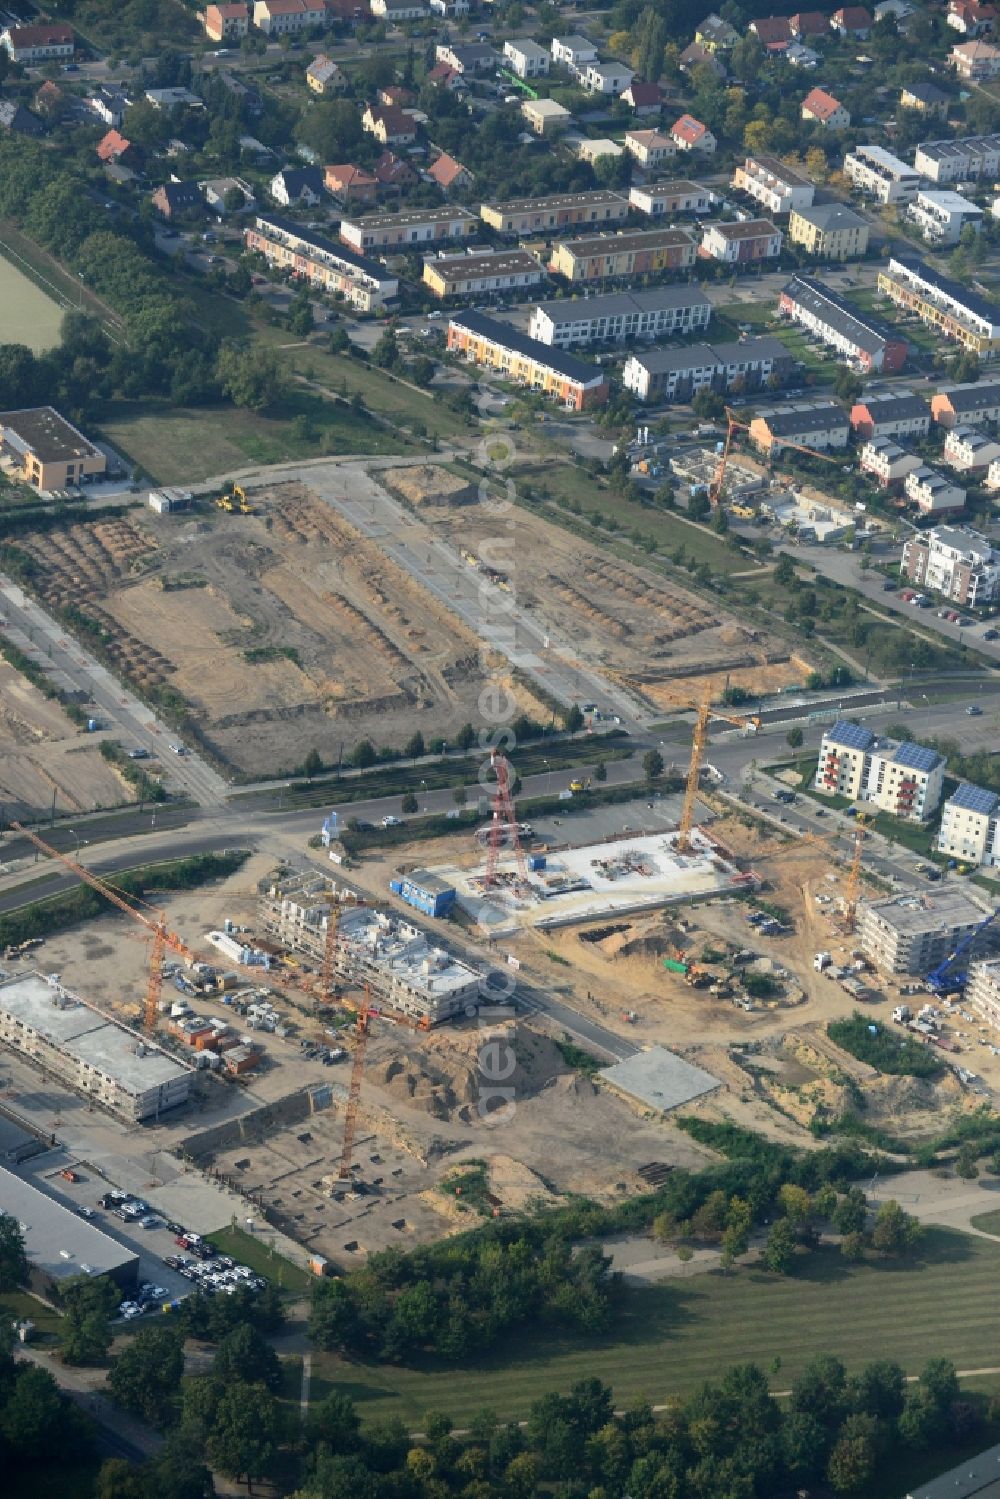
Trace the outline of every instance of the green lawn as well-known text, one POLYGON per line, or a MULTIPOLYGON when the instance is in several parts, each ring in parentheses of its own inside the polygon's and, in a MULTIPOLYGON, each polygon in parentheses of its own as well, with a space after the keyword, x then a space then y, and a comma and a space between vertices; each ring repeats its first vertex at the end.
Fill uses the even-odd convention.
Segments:
POLYGON ((490 1405, 503 1419, 524 1416, 533 1400, 550 1390, 567 1390, 573 1382, 597 1374, 612 1385, 620 1403, 646 1398, 657 1404, 715 1377, 729 1365, 753 1359, 769 1371, 780 1358, 774 1386, 785 1389, 815 1351, 834 1352, 852 1369, 878 1357, 893 1358, 914 1374, 931 1355, 952 1358, 961 1370, 996 1364, 996 1333, 989 1310, 1000 1264, 1000 1246, 969 1236, 935 1228, 926 1234, 919 1261, 847 1267, 834 1251, 823 1251, 800 1261, 797 1275, 787 1280, 756 1271, 703 1275, 625 1294, 617 1309, 614 1335, 579 1340, 526 1330, 498 1353, 457 1370, 434 1367, 420 1370, 362 1364, 319 1352, 313 1362, 312 1399, 319 1400, 334 1386, 351 1395, 369 1420, 395 1414, 414 1426, 429 1409, 447 1411, 462 1425, 479 1408, 490 1405))
POLYGON ((156 482, 164 484, 196 484, 211 476, 256 464, 267 464, 331 454, 406 454, 414 445, 386 431, 382 425, 356 415, 345 406, 297 392, 275 413, 260 414, 227 406, 191 408, 115 403, 101 423, 103 434, 156 482))
POLYGON ((219 1252, 228 1255, 279 1285, 283 1289, 298 1294, 306 1291, 314 1284, 314 1278, 308 1272, 272 1250, 269 1245, 258 1236, 249 1234, 239 1227, 230 1225, 206 1236, 219 1252))
POLYGON ((984 1232, 1000 1236, 1000 1208, 992 1211, 975 1216, 970 1221, 972 1226, 984 1232))
POLYGON ((25 1292, 9 1292, 0 1297, 0 1313, 6 1321, 31 1319, 35 1325, 35 1342, 45 1343, 60 1340, 62 1316, 54 1309, 25 1292))

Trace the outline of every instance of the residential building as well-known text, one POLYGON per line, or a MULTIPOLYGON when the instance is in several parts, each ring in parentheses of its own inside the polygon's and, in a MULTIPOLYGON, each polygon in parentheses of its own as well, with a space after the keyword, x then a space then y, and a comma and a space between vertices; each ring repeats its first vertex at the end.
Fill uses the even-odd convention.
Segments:
POLYGON ((625 148, 646 171, 659 169, 674 158, 677 148, 669 136, 654 129, 634 130, 625 133, 625 148))
POLYGON ((18 1223, 22 1232, 28 1268, 28 1289, 51 1305, 60 1301, 60 1290, 68 1281, 85 1278, 114 1285, 116 1303, 120 1296, 137 1289, 140 1255, 93 1223, 82 1219, 76 1209, 59 1202, 31 1182, 0 1165, 0 1215, 8 1215, 18 1223))
POLYGON ((721 58, 698 43, 693 41, 679 54, 678 65, 682 71, 690 73, 700 66, 706 68, 720 80, 726 78, 727 70, 721 58))
POLYGON ((823 12, 815 12, 797 13, 790 17, 790 30, 793 37, 800 41, 810 38, 818 38, 827 34, 829 29, 829 16, 823 12))
POLYGON ((153 1041, 144 1039, 55 982, 38 974, 22 974, 0 982, 0 1042, 28 1059, 34 1065, 126 1123, 142 1124, 186 1103, 190 1092, 192 1069, 168 1057, 153 1041))
POLYGON ((380 155, 373 168, 379 187, 386 193, 398 193, 405 187, 413 185, 417 180, 417 173, 411 165, 388 149, 380 155))
POLYGON ((985 212, 959 192, 944 190, 926 190, 918 193, 915 201, 908 206, 906 216, 920 231, 924 239, 933 246, 940 248, 957 244, 962 230, 967 223, 980 228, 985 212))
POLYGON ((409 145, 417 138, 417 121, 412 114, 396 106, 368 105, 362 117, 362 127, 364 131, 371 134, 384 146, 409 145))
POLYGON ((424 261, 422 280, 435 295, 442 298, 457 296, 479 296, 494 293, 504 293, 536 286, 545 279, 545 270, 529 253, 519 249, 509 249, 496 252, 445 255, 424 261))
POLYGON ((971 528, 956 526, 943 526, 911 535, 904 544, 900 570, 901 576, 940 595, 964 608, 993 605, 1000 597, 1000 554, 986 537, 971 528))
POLYGON ((329 165, 325 167, 323 180, 326 191, 337 197, 344 206, 364 206, 372 204, 376 201, 378 184, 374 175, 351 163, 329 165))
POLYGON ((495 370, 508 379, 554 397, 571 409, 586 410, 607 404, 610 389, 605 372, 592 362, 579 359, 561 349, 551 348, 518 332, 509 325, 474 311, 453 314, 449 324, 447 345, 449 350, 461 353, 472 363, 495 370))
POLYGON ((994 30, 997 14, 996 7, 991 4, 980 4, 978 0, 949 0, 946 22, 951 27, 965 36, 975 38, 988 34, 994 30))
POLYGON ((471 187, 474 181, 473 174, 462 164, 446 153, 441 153, 434 161, 428 169, 427 175, 445 192, 458 191, 471 187))
POLYGON ((1000 443, 971 427, 959 425, 947 430, 943 450, 943 459, 948 466, 960 472, 970 474, 985 473, 993 462, 1000 458, 1000 443))
MULTIPOLYGON (((390 912, 364 907, 345 908, 338 927, 338 941, 344 953, 343 971, 363 976, 376 1001, 383 1000, 387 1007, 422 1023, 433 1025, 474 1012, 481 1000, 484 987, 482 975, 450 951, 429 942, 422 929, 390 912)), ((454 889, 430 871, 415 870, 390 884, 407 903, 429 914, 436 910, 445 915, 454 900, 454 889)))
POLYGON ((104 475, 107 467, 107 457, 50 405, 0 413, 0 452, 13 460, 17 478, 40 492, 54 492, 80 486, 104 475))
POLYGON ((494 70, 500 59, 492 46, 484 43, 462 44, 450 42, 436 45, 435 56, 437 62, 445 62, 463 76, 469 76, 494 70))
POLYGON ((269 184, 269 192, 273 199, 281 205, 286 207, 298 203, 310 206, 318 205, 323 197, 324 177, 319 167, 311 167, 285 168, 274 175, 269 184))
POLYGON ((347 80, 339 65, 324 54, 318 54, 306 70, 306 82, 310 90, 320 96, 340 93, 346 88, 347 80))
POLYGON ((577 34, 552 38, 550 45, 552 60, 572 71, 578 71, 597 60, 598 54, 596 46, 586 38, 577 34))
POLYGON ((739 41, 739 34, 733 26, 713 12, 696 27, 695 40, 710 51, 728 51, 739 41))
POLYGON ((154 88, 145 90, 144 97, 155 109, 162 111, 170 111, 181 108, 204 110, 204 100, 188 89, 177 85, 165 88, 154 88))
POLYGON ((947 338, 955 341, 984 360, 994 358, 1000 350, 1000 311, 989 299, 946 277, 918 258, 892 255, 886 268, 878 271, 877 290, 897 305, 915 314, 923 322, 947 338))
POLYGON ((498 233, 518 236, 579 227, 600 225, 610 227, 625 222, 630 204, 622 194, 608 190, 595 190, 533 198, 527 198, 481 204, 480 218, 498 233))
POLYGON ((603 62, 595 61, 587 65, 582 74, 581 85, 587 92, 614 98, 621 96, 631 83, 635 75, 632 70, 616 62, 603 62))
POLYGON ((735 169, 731 184, 735 191, 744 193, 762 206, 769 215, 781 215, 810 207, 814 201, 815 187, 808 177, 773 156, 747 156, 742 165, 735 169))
POLYGON ((125 112, 132 101, 124 91, 114 87, 100 87, 87 98, 87 106, 109 127, 119 129, 123 123, 125 112))
POLYGON ((565 348, 583 344, 691 334, 708 327, 712 307, 698 287, 674 287, 662 286, 633 292, 560 299, 538 305, 530 318, 529 335, 547 346, 565 348))
POLYGON ((949 95, 932 83, 913 83, 902 87, 900 95, 900 106, 918 113, 929 119, 943 119, 947 117, 951 101, 949 95))
POLYGON ((907 475, 921 466, 922 460, 914 454, 903 449, 891 437, 877 436, 868 439, 859 450, 859 468, 876 480, 884 489, 899 489, 907 475))
POLYGON ((122 162, 135 166, 142 155, 129 139, 122 135, 118 130, 112 129, 107 132, 98 143, 95 149, 98 158, 105 164, 122 162))
POLYGON ((45 125, 41 119, 12 100, 0 100, 0 129, 28 137, 37 138, 45 135, 45 125))
POLYGON ((341 238, 359 252, 371 251, 403 254, 409 247, 429 244, 440 240, 472 238, 478 233, 479 221, 475 215, 459 204, 440 208, 415 208, 396 213, 379 213, 343 219, 340 226, 341 238))
POLYGON ((869 221, 844 204, 831 203, 793 211, 790 216, 788 235, 790 241, 801 246, 810 254, 828 260, 846 260, 864 255, 868 249, 869 221))
POLYGON ((462 75, 446 63, 441 62, 435 64, 426 76, 426 83, 436 89, 443 89, 449 92, 456 93, 467 90, 468 86, 462 75))
POLYGON ((1000 49, 985 40, 973 40, 954 45, 951 51, 949 60, 957 76, 966 81, 987 81, 997 77, 1000 72, 1000 49))
POLYGON ((860 192, 886 205, 910 201, 915 197, 921 182, 921 171, 909 165, 891 152, 879 146, 859 145, 844 158, 844 173, 860 192))
POLYGON ((939 185, 963 181, 973 181, 983 177, 995 179, 1000 168, 1000 134, 991 136, 938 140, 924 143, 915 148, 914 167, 924 176, 939 185))
POLYGON ((652 116, 659 115, 663 102, 662 91, 657 83, 634 78, 621 95, 621 100, 640 116, 652 116))
POLYGON ((270 214, 257 214, 254 227, 244 229, 244 241, 248 251, 261 254, 270 264, 312 284, 342 297, 354 307, 363 311, 375 311, 398 295, 398 279, 388 274, 383 266, 299 224, 270 214))
POLYGON ((578 159, 593 165, 604 159, 618 159, 624 154, 622 147, 610 138, 596 138, 581 136, 569 136, 566 142, 567 147, 572 150, 578 159))
MULTIPOLYGON (((962 1002, 993 1030, 1000 1028, 1000 965, 995 961, 974 961, 968 971, 968 977, 962 1002)), ((1000 1467, 1000 1447, 994 1447, 974 1458, 965 1460, 950 1474, 954 1485, 952 1492, 959 1499, 989 1499, 989 1489, 1000 1467)), ((995 816, 991 816, 989 842, 979 863, 985 867, 996 866, 995 844, 996 830, 1000 825, 995 816)), ((908 1499, 939 1499, 944 1492, 944 1479, 939 1479, 939 1487, 916 1490, 908 1499)), ((993 793, 983 792, 984 797, 993 797, 993 793)))
MULTIPOLYGON (((927 892, 902 894, 871 902, 862 902, 858 914, 858 945, 882 973, 924 976, 949 957, 964 938, 973 934, 989 915, 989 909, 972 897, 968 887, 943 886, 927 892)), ((987 929, 966 952, 970 959, 991 949, 991 933, 987 929)))
POLYGON ((554 100, 545 98, 535 100, 527 99, 520 104, 521 114, 531 130, 537 135, 544 137, 552 137, 566 130, 572 119, 571 111, 554 100))
POLYGON ((235 3, 208 4, 201 17, 206 35, 211 40, 218 42, 238 41, 248 34, 250 23, 250 10, 246 0, 235 0, 235 3))
MULTIPOLYGON (((969 783, 961 783, 942 807, 940 828, 934 845, 937 851, 963 864, 994 869, 1000 862, 1000 797, 994 792, 969 783)), ((994 981, 1000 965, 993 963, 988 965, 975 965, 991 968, 994 981)), ((994 1010, 993 1024, 997 1022, 1000 1010, 994 1010)))
POLYGON ((730 265, 744 265, 778 257, 781 251, 782 235, 768 219, 714 223, 705 227, 700 250, 714 259, 730 265))
POLYGON ((652 218, 687 213, 698 215, 707 213, 711 208, 713 196, 709 189, 696 183, 681 179, 631 186, 629 193, 629 205, 652 218))
POLYGON ((0 49, 5 50, 11 60, 23 66, 32 66, 48 62, 71 59, 75 49, 75 38, 72 28, 68 25, 56 23, 6 26, 0 33, 0 49))
POLYGON ((869 395, 860 398, 851 409, 850 418, 853 434, 860 439, 882 436, 894 438, 920 439, 926 437, 930 431, 931 411, 926 401, 910 392, 898 392, 869 395))
POLYGON ((787 47, 792 39, 791 23, 788 17, 772 17, 754 19, 749 23, 748 30, 750 34, 754 35, 766 51, 780 51, 787 47))
POLYGON ((269 36, 289 35, 313 27, 323 26, 326 22, 326 11, 322 0, 255 0, 253 12, 253 25, 269 36))
POLYGON ((871 804, 878 810, 907 821, 926 821, 937 808, 943 788, 945 760, 937 751, 916 743, 877 736, 868 729, 845 720, 839 720, 823 733, 814 782, 814 790, 826 794, 836 794, 857 803, 871 804))
POLYGON ((641 401, 658 402, 690 401, 703 389, 722 393, 756 391, 770 383, 783 382, 791 376, 796 363, 785 346, 769 335, 715 345, 697 344, 679 348, 659 348, 632 354, 626 362, 622 376, 623 385, 641 401))
POLYGON ((702 123, 689 114, 684 114, 676 120, 670 128, 670 136, 679 151, 697 152, 703 154, 711 154, 715 152, 717 144, 714 134, 702 123))
POLYGON ((246 179, 232 176, 203 180, 198 184, 207 205, 220 219, 231 212, 240 212, 255 206, 253 185, 246 179), (226 200, 231 194, 235 196, 229 200, 236 203, 235 210, 227 206, 226 200), (239 201, 234 197, 239 194, 239 201))
POLYGON ((874 21, 868 8, 857 6, 849 6, 841 8, 834 12, 830 19, 830 28, 844 37, 859 40, 868 39, 874 21))
POLYGON ((429 0, 429 9, 436 14, 449 19, 468 16, 472 8, 470 0, 429 0))
POLYGON ((429 7, 424 0, 370 0, 371 14, 378 18, 386 20, 390 25, 397 25, 403 22, 427 19, 430 13, 429 7))
POLYGON ((165 219, 170 220, 186 215, 201 214, 204 208, 204 204, 197 182, 169 181, 158 188, 151 194, 151 202, 156 209, 165 219))
POLYGON ((532 40, 509 40, 504 43, 504 55, 516 75, 523 79, 548 76, 550 63, 550 52, 540 44, 532 40))
POLYGON ((942 427, 950 428, 960 424, 983 423, 995 424, 1000 423, 1000 381, 986 379, 977 382, 942 386, 931 399, 932 418, 942 427))
POLYGON ((574 283, 630 278, 689 268, 696 263, 697 241, 692 231, 676 228, 658 228, 650 230, 626 231, 618 234, 576 238, 556 243, 549 269, 574 283))
POLYGON ((835 97, 824 90, 817 87, 812 89, 803 101, 801 107, 801 119, 820 125, 827 130, 835 131, 849 128, 851 121, 850 113, 835 97))
POLYGON ((782 54, 785 62, 794 67, 809 70, 815 69, 820 60, 819 54, 811 48, 807 47, 798 42, 792 41, 782 54))
POLYGON ((818 400, 788 403, 780 407, 759 407, 750 424, 750 440, 760 451, 778 456, 787 442, 824 451, 846 447, 849 434, 849 423, 846 411, 834 401, 818 400))
POLYGON ((966 491, 928 465, 922 465, 905 476, 904 493, 923 516, 930 516, 950 514, 963 510, 966 502, 966 491))

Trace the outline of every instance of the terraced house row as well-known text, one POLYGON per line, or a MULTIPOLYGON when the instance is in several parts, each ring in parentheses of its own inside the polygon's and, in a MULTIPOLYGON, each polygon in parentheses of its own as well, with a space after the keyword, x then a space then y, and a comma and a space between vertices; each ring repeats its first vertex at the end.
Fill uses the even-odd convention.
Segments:
POLYGON ((592 362, 582 360, 559 349, 551 348, 519 332, 507 324, 474 311, 453 314, 449 323, 447 346, 449 350, 461 354, 471 363, 492 369, 512 381, 556 398, 569 408, 580 411, 602 406, 609 398, 609 385, 603 370, 592 362))
POLYGON ((913 313, 925 324, 983 359, 995 358, 1000 350, 1000 313, 991 301, 957 282, 942 275, 924 262, 916 258, 893 256, 878 276, 878 291, 896 305, 913 313))

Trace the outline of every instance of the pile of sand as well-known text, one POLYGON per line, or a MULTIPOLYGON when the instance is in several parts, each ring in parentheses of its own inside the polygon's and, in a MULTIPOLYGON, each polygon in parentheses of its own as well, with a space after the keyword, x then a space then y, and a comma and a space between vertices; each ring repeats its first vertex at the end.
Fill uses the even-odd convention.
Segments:
POLYGON ((414 505, 458 506, 472 503, 476 497, 476 487, 471 483, 451 473, 445 468, 432 465, 419 465, 411 467, 388 470, 380 476, 380 481, 386 489, 414 505))

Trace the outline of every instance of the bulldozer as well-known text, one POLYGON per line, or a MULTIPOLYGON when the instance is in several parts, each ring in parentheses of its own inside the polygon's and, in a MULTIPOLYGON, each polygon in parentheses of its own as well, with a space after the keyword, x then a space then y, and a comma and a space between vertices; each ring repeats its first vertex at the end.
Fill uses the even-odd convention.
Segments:
POLYGON ((234 484, 231 489, 216 499, 215 503, 217 507, 229 513, 238 513, 242 515, 251 515, 255 513, 249 501, 245 491, 241 486, 234 484))

